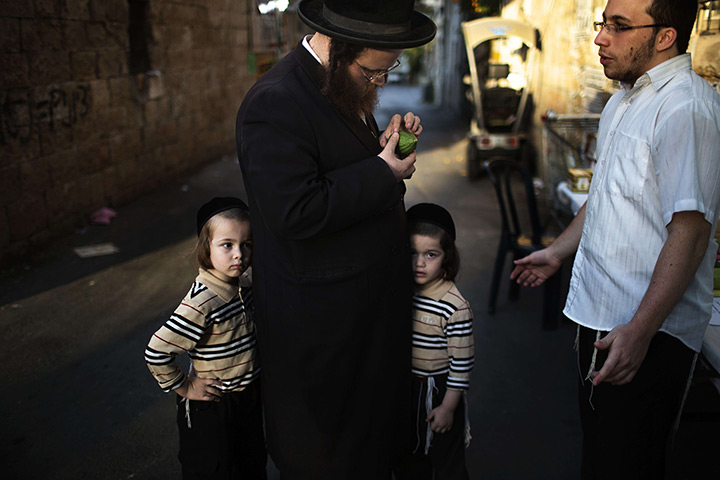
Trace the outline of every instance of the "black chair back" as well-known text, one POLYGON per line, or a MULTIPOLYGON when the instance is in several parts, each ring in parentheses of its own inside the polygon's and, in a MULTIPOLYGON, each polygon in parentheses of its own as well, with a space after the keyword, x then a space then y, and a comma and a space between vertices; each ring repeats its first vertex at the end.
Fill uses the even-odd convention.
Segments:
MULTIPOLYGON (((552 239, 543 237, 544 232, 540 221, 532 176, 527 169, 513 160, 499 157, 485 162, 484 166, 495 189, 502 220, 502 231, 495 262, 487 310, 490 315, 495 313, 497 298, 507 254, 512 253, 512 259, 516 260, 545 247, 552 239), (515 195, 523 191, 531 230, 528 235, 522 233, 519 211, 523 204, 515 195), (521 188, 513 190, 513 184, 517 184, 518 176, 521 181, 521 188)), ((555 329, 559 324, 561 273, 558 272, 544 283, 544 291, 542 323, 544 329, 555 329)), ((510 280, 509 296, 511 300, 517 299, 519 294, 519 284, 510 280)))
POLYGON ((542 242, 543 229, 540 221, 532 177, 529 171, 517 162, 513 160, 502 158, 496 158, 485 162, 485 168, 496 192, 499 207, 502 219, 502 229, 513 244, 523 235, 520 224, 518 213, 518 206, 512 186, 513 179, 519 177, 523 182, 531 230, 528 235, 534 250, 538 249, 543 247, 542 242))

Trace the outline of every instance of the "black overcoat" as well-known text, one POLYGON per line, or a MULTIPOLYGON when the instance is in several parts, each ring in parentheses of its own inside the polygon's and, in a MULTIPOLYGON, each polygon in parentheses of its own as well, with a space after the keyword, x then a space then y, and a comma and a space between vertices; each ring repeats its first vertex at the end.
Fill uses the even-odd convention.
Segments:
POLYGON ((238 153, 249 204, 253 231, 253 279, 269 452, 285 479, 388 479, 396 432, 409 410, 412 278, 403 199, 405 189, 378 154, 380 150, 374 118, 369 129, 360 119, 344 118, 319 90, 318 63, 301 44, 297 49, 278 63, 251 88, 239 109, 236 128, 238 153))

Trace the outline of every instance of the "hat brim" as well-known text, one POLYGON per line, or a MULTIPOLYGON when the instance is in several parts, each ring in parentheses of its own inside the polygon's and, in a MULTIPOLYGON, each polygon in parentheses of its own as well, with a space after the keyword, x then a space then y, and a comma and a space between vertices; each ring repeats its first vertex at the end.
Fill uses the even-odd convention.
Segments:
POLYGON ((404 33, 391 35, 374 34, 370 35, 340 28, 326 20, 322 14, 323 8, 323 0, 310 0, 299 3, 298 14, 302 21, 319 33, 350 43, 370 48, 387 49, 402 49, 420 46, 429 42, 435 37, 436 27, 432 20, 420 12, 414 11, 411 18, 410 30, 404 33))

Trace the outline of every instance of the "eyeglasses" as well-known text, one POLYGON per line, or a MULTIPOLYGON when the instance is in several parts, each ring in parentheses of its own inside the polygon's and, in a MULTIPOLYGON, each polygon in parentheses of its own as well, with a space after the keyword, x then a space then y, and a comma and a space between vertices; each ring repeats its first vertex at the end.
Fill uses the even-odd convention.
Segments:
POLYGON ((355 60, 355 63, 361 68, 361 72, 368 82, 372 83, 377 80, 383 80, 388 74, 390 72, 399 67, 401 63, 398 58, 395 64, 386 70, 376 70, 371 74, 369 75, 366 73, 367 69, 361 65, 355 60))
POLYGON ((635 29, 655 27, 668 27, 665 25, 658 24, 654 24, 635 26, 627 26, 614 24, 603 22, 594 22, 593 25, 596 32, 603 30, 610 35, 615 35, 627 31, 635 29))

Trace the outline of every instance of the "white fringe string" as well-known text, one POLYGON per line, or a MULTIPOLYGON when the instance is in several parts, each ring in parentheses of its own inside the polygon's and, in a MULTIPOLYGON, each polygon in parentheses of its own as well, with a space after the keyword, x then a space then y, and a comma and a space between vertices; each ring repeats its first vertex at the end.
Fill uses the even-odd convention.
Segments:
POLYGON ((579 345, 580 329, 580 325, 578 324, 577 326, 575 339, 574 342, 573 350, 577 352, 579 351, 579 345))
MULTIPOLYGON (((590 380, 590 374, 594 371, 598 352, 598 349, 593 345, 593 352, 589 369, 586 378, 585 376, 585 381, 590 380)), ((595 410, 594 406, 592 402, 592 398, 594 393, 594 385, 591 384, 591 392, 588 401, 592 409, 595 410)), ((595 342, 599 341, 601 333, 598 329, 596 332, 596 337, 595 342)))
POLYGON ((469 446, 472 437, 471 435, 469 417, 469 412, 467 396, 467 391, 463 391, 464 412, 465 420, 464 418, 465 424, 465 438, 464 440, 466 449, 469 446))
POLYGON ((419 427, 420 423, 420 416, 421 412, 420 408, 422 400, 422 389, 420 389, 418 396, 417 415, 415 423, 416 435, 417 442, 413 453, 416 453, 419 448, 421 443, 419 427))
MULTIPOLYGON (((433 392, 438 390, 435 385, 435 379, 430 375, 427 379, 427 389, 425 406, 426 414, 426 419, 432 410, 432 404, 433 392)), ((424 452, 427 456, 433 437, 433 432, 430 425, 430 422, 428 422, 426 432, 426 440, 424 452)))
POLYGON ((576 361, 578 373, 581 383, 584 387, 585 380, 583 377, 579 353, 580 326, 579 323, 577 326, 575 339, 574 342, 573 349, 576 353, 576 361))
POLYGON ((672 441, 674 444, 674 438, 676 433, 679 428, 682 413, 684 409, 685 402, 690 389, 693 375, 696 365, 699 354, 696 352, 693 359, 686 384, 679 410, 678 412, 673 426, 672 441))
MULTIPOLYGON (((183 399, 185 402, 185 418, 187 422, 188 429, 192 429, 190 414, 190 400, 188 399, 183 399)), ((189 365, 188 376, 188 377, 192 374, 193 370, 193 362, 191 361, 189 365)))
POLYGON ((188 429, 192 429, 190 414, 190 400, 188 399, 184 399, 185 403, 185 416, 187 423, 188 429))

